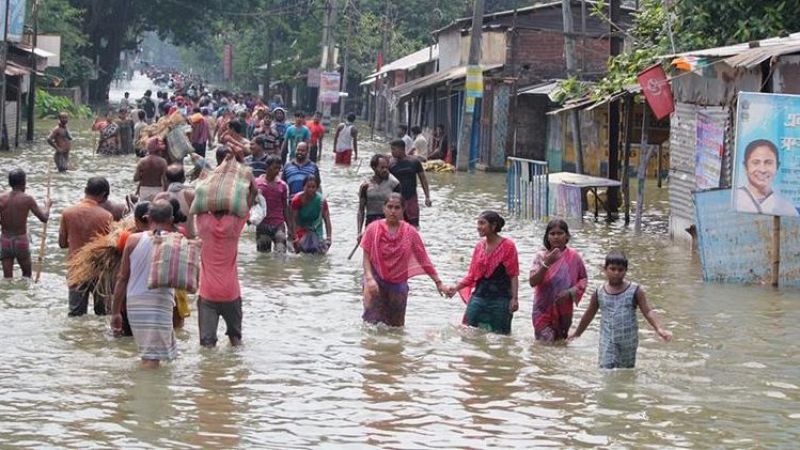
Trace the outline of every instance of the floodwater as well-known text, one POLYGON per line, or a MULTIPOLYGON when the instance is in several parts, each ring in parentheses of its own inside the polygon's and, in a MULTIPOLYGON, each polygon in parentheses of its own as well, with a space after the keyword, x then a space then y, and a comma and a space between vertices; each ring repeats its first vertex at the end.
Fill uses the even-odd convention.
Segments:
MULTIPOLYGON (((602 282, 599 267, 607 250, 623 248, 631 258, 630 278, 641 283, 675 339, 670 344, 660 343, 642 318, 638 368, 634 370, 602 371, 597 369, 597 319, 581 339, 567 346, 548 347, 535 344, 531 325, 532 291, 523 280, 511 337, 490 335, 459 326, 464 307, 460 300, 439 298, 430 279, 413 279, 405 329, 364 326, 360 319, 360 255, 346 260, 355 242, 356 192, 359 180, 369 175, 368 162, 352 168, 333 168, 329 153, 322 162, 323 183, 332 213, 335 246, 327 257, 257 255, 252 229, 241 238, 239 263, 244 297, 244 346, 233 349, 222 338, 217 349, 200 349, 194 313, 178 336, 179 359, 155 371, 139 369, 136 346, 130 338, 112 339, 105 317, 68 318, 63 251, 57 248, 59 213, 80 198, 86 178, 97 173, 109 177, 116 200, 132 189, 133 157, 93 157, 87 124, 74 124, 76 171, 52 176, 54 205, 42 280, 37 286, 19 279, 3 282, 0 291, 0 336, 6 361, 0 368, 0 446, 46 447, 271 448, 520 448, 557 447, 670 448, 796 448, 800 433, 800 294, 798 290, 702 283, 698 259, 686 248, 673 245, 665 234, 667 189, 649 188, 645 233, 637 237, 621 224, 587 221, 574 225, 572 245, 584 255, 593 285, 602 282)), ((476 238, 474 219, 482 209, 504 209, 504 175, 478 173, 470 175, 431 174, 433 207, 422 209, 422 236, 443 279, 450 284, 465 273, 476 238)), ((3 175, 14 166, 29 172, 29 191, 42 200, 51 153, 43 141, 45 123, 35 144, 0 156, 3 175)), ((543 224, 509 220, 505 235, 516 240, 524 273, 542 240, 543 224)), ((38 248, 42 225, 30 221, 34 247, 38 248)), ((367 152, 386 148, 384 144, 365 144, 367 152)))

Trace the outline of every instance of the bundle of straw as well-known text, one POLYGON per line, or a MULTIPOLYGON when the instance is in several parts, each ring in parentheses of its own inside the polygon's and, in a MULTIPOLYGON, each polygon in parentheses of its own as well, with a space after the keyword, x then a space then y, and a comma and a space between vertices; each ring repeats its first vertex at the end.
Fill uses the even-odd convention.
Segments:
POLYGON ((135 224, 132 218, 127 219, 114 223, 110 232, 104 235, 99 234, 90 242, 85 245, 67 261, 67 280, 69 286, 94 286, 94 293, 98 295, 111 296, 122 259, 122 252, 117 246, 120 236, 125 232, 135 232, 135 224))
POLYGON ((159 120, 158 122, 145 126, 140 132, 140 136, 138 145, 142 148, 146 148, 148 139, 152 137, 157 137, 164 139, 171 130, 179 126, 186 125, 187 121, 181 114, 176 112, 159 120))

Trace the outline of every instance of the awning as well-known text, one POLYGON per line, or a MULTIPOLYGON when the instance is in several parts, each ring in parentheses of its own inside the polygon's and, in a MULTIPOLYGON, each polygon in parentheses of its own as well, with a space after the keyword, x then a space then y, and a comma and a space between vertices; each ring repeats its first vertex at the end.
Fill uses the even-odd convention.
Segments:
POLYGON ((437 60, 439 56, 438 44, 434 44, 417 51, 384 65, 380 70, 369 75, 366 79, 372 79, 392 71, 401 70, 410 70, 422 64, 437 60))
POLYGON ((12 44, 17 48, 25 52, 29 53, 33 52, 36 56, 44 58, 49 58, 54 57, 57 55, 43 49, 37 47, 32 50, 30 46, 23 44, 12 44))
MULTIPOLYGON (((7 61, 6 65, 5 74, 8 76, 22 76, 27 75, 31 73, 30 69, 23 66, 17 64, 11 61, 7 61)), ((37 75, 43 75, 43 73, 36 71, 37 75)))
MULTIPOLYGON (((441 72, 437 72, 408 82, 400 85, 392 89, 392 93, 399 99, 407 96, 417 91, 452 81, 466 78, 467 66, 457 66, 441 72)), ((493 65, 483 66, 483 73, 493 70, 503 67, 502 63, 493 65)))
POLYGON ((558 88, 559 84, 562 80, 553 80, 547 82, 536 85, 530 86, 518 91, 517 95, 549 95, 558 88))

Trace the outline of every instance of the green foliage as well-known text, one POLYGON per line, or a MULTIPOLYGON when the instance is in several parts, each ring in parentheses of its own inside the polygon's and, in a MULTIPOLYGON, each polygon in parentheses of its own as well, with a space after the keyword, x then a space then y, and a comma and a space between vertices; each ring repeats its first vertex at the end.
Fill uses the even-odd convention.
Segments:
MULTIPOLYGON (((661 0, 641 0, 640 9, 633 14, 633 20, 631 28, 627 30, 627 48, 619 55, 609 58, 607 74, 592 87, 590 95, 593 99, 598 100, 618 91, 629 85, 637 83, 636 75, 643 70, 655 63, 661 55, 671 53, 671 47, 667 25, 671 19, 671 13, 661 0)), ((593 8, 593 14, 606 20, 609 20, 605 13, 607 6, 606 2, 600 1, 593 8)), ((673 28, 672 32, 675 34, 679 31, 673 28)))
POLYGON ((703 48, 720 46, 766 38, 800 30, 800 3, 796 0, 718 0, 714 1, 704 0, 681 0, 677 5, 678 17, 685 31, 682 36, 683 48, 703 48))
POLYGON ((562 105, 566 100, 570 99, 583 97, 588 93, 589 89, 588 85, 574 77, 571 77, 558 83, 558 87, 550 94, 551 101, 562 105))
POLYGON ((47 83, 54 85, 78 85, 84 81, 93 68, 92 60, 81 54, 82 49, 88 44, 87 36, 82 30, 83 11, 71 5, 69 0, 39 0, 39 12, 38 17, 40 34, 52 34, 61 36, 61 67, 47 68, 47 83))
POLYGON ((65 97, 52 95, 43 90, 39 89, 36 93, 35 109, 40 118, 57 118, 58 114, 63 111, 68 112, 71 117, 82 119, 90 118, 92 115, 92 111, 88 106, 75 104, 73 101, 65 97))

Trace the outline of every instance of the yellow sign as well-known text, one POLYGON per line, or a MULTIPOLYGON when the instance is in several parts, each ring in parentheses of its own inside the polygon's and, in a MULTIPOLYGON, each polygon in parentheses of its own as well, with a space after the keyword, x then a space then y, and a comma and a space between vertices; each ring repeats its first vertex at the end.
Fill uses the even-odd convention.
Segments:
POLYGON ((480 98, 483 96, 483 71, 480 65, 472 65, 467 67, 466 82, 465 88, 467 97, 480 98))
POLYGON ((470 113, 474 113, 475 105, 475 97, 468 96, 465 98, 466 106, 466 112, 472 114, 470 113))

